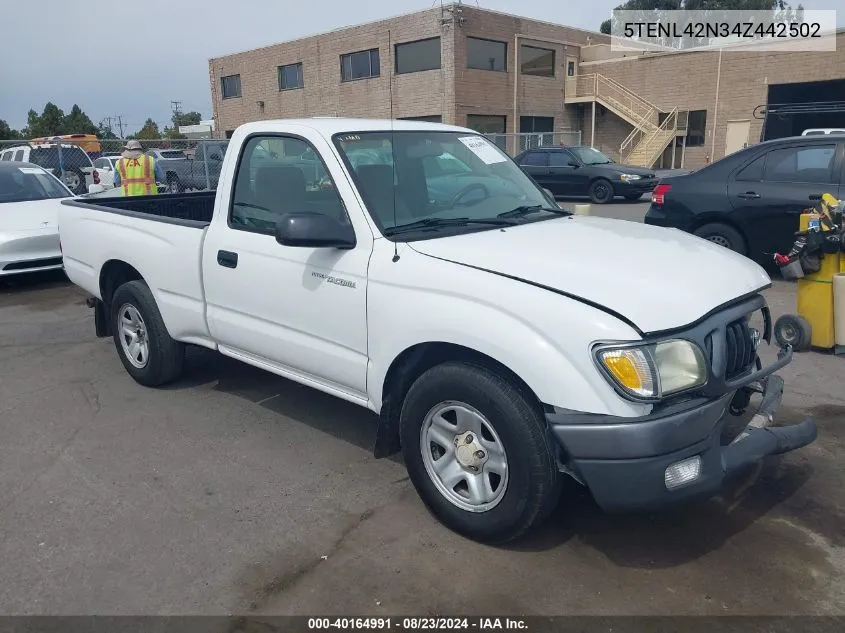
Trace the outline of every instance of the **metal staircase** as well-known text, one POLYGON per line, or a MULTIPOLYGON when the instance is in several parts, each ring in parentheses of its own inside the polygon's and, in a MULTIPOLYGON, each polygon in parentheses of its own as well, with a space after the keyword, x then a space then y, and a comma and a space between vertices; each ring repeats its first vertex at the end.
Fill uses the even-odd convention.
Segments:
POLYGON ((619 154, 623 163, 650 168, 655 164, 669 145, 683 128, 678 123, 685 125, 686 116, 680 116, 676 107, 667 113, 614 80, 597 73, 595 74, 581 75, 567 79, 564 99, 566 104, 573 103, 594 102, 602 105, 633 126, 633 130, 620 145, 619 154))

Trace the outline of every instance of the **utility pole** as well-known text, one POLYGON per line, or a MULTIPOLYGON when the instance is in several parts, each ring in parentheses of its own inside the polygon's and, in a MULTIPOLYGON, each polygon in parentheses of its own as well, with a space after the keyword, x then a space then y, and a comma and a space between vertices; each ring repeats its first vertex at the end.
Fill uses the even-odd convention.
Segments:
MULTIPOLYGON (((122 121, 122 115, 116 115, 112 117, 117 119, 118 130, 119 136, 122 140, 124 137, 124 127, 122 121)), ((112 116, 109 119, 111 125, 112 116)))
POLYGON ((181 120, 180 117, 180 107, 182 103, 181 101, 170 101, 173 109, 173 116, 174 132, 178 132, 178 128, 181 120))

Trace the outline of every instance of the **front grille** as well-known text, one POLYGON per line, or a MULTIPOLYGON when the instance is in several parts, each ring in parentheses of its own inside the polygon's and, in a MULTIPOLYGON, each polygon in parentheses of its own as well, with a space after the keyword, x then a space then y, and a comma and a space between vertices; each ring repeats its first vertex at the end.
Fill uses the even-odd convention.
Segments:
POLYGON ((726 364, 725 378, 729 379, 739 376, 748 370, 754 362, 756 357, 756 350, 749 326, 746 319, 740 319, 729 324, 725 331, 725 342, 726 364))
POLYGON ((52 266, 57 266, 63 263, 62 257, 57 257, 53 258, 48 258, 17 262, 6 265, 3 269, 4 271, 17 270, 24 270, 52 266))

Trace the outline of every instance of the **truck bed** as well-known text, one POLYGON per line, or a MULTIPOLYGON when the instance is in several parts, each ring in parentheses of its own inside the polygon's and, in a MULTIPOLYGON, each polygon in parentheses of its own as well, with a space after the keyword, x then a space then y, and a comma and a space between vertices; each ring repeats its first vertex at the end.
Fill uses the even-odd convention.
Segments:
POLYGON ((201 228, 209 224, 213 215, 216 192, 211 191, 183 194, 166 194, 129 197, 79 198, 62 200, 62 204, 145 219, 201 228))
POLYGON ((104 278, 127 266, 135 270, 129 275, 144 279, 153 294, 168 330, 175 339, 205 345, 209 338, 205 315, 205 307, 201 272, 204 237, 213 215, 215 191, 198 193, 109 198, 84 198, 62 199, 59 213, 59 231, 63 252, 64 269, 71 281, 100 299, 105 285, 104 278))

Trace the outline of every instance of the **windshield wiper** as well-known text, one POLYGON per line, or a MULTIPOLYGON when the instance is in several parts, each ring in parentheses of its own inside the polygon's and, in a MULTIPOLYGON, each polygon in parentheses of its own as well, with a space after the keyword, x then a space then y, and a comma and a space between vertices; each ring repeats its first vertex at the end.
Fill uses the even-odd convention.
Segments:
POLYGON ((515 218, 543 211, 559 215, 567 216, 572 215, 572 213, 560 208, 556 208, 546 207, 542 205, 524 205, 515 208, 509 211, 498 214, 497 218, 515 218))
POLYGON ((421 220, 385 229, 384 232, 388 236, 416 230, 456 226, 467 226, 476 224, 498 226, 513 226, 517 223, 501 217, 495 218, 475 219, 463 218, 425 218, 421 220))

